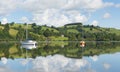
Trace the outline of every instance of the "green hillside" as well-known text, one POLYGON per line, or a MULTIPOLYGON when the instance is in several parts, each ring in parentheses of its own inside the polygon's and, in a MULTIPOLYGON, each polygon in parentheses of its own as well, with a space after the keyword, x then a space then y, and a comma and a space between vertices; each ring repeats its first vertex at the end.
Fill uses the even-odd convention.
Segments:
POLYGON ((79 31, 75 29, 68 29, 67 32, 70 33, 79 33, 79 31))
POLYGON ((0 25, 0 40, 25 40, 26 38, 26 26, 28 29, 28 38, 36 40, 44 41, 48 40, 53 41, 78 41, 82 40, 91 41, 120 41, 120 31, 119 29, 111 28, 104 28, 97 26, 88 25, 84 25, 81 23, 76 23, 66 24, 65 26, 59 27, 55 27, 51 26, 51 27, 45 25, 41 26, 34 23, 32 24, 28 24, 28 28, 27 25, 27 24, 9 23, 5 25, 0 25))
POLYGON ((51 30, 49 31, 57 32, 58 34, 59 31, 53 28, 45 26, 42 26, 42 29, 40 30, 45 31, 47 29, 51 30))
POLYGON ((115 28, 110 28, 109 32, 112 33, 116 33, 114 34, 120 35, 120 30, 114 29, 115 28))
POLYGON ((11 30, 10 28, 9 33, 12 37, 16 37, 16 36, 18 32, 18 30, 12 29, 11 30))

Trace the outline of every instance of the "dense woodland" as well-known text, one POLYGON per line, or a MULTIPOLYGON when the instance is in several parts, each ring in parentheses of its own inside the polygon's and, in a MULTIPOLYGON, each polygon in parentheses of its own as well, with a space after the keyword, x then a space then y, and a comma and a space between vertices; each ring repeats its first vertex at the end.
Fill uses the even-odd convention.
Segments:
POLYGON ((21 40, 25 40, 26 38, 26 28, 28 32, 28 38, 35 40, 42 41, 47 41, 45 40, 54 41, 78 41, 82 40, 89 41, 120 41, 120 30, 112 28, 103 28, 98 26, 88 25, 84 25, 81 23, 75 23, 67 24, 64 26, 60 27, 56 27, 52 26, 50 27, 45 25, 41 26, 36 24, 36 23, 29 24, 23 23, 25 24, 19 24, 12 22, 13 23, 8 23, 3 25, 3 24, 0 23, 0 38, 1 42, 3 40, 9 40, 13 41, 17 40, 17 41, 21 40))

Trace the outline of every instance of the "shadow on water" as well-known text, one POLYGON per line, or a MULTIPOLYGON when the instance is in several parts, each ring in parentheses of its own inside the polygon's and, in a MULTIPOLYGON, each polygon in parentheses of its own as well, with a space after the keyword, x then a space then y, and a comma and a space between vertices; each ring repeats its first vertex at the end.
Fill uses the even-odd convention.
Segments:
POLYGON ((0 57, 4 57, 13 59, 16 58, 25 58, 29 57, 32 58, 36 58, 38 56, 45 56, 59 54, 63 55, 67 57, 74 58, 82 58, 84 56, 90 56, 104 54, 108 54, 113 53, 120 52, 120 42, 86 42, 86 46, 84 47, 80 47, 80 43, 78 42, 69 42, 65 41, 67 42, 61 41, 54 41, 50 42, 39 42, 37 46, 36 47, 32 46, 22 46, 22 48, 19 42, 0 42, 0 57), (27 56, 26 54, 27 51, 27 56), (33 47, 35 48, 32 48, 33 47))

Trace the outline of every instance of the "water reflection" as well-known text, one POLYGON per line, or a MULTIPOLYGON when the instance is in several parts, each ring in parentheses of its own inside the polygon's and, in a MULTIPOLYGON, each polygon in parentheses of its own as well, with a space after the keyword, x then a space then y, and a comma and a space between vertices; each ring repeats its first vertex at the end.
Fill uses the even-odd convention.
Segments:
POLYGON ((89 66, 89 64, 87 60, 83 59, 75 59, 67 58, 61 55, 55 55, 53 56, 41 57, 37 57, 36 60, 35 58, 33 62, 32 60, 33 67, 31 71, 30 69, 31 72, 35 71, 36 72, 80 72, 80 70, 82 67, 89 66))
POLYGON ((85 47, 80 47, 79 42, 52 42, 48 43, 39 43, 38 46, 30 45, 22 45, 22 46, 18 43, 0 43, 0 55, 1 59, 0 64, 0 72, 38 72, 114 72, 119 72, 120 70, 119 68, 120 64, 120 60, 119 62, 120 56, 120 43, 118 42, 114 43, 116 42, 87 42, 85 47))
POLYGON ((1 60, 2 63, 5 64, 7 63, 7 58, 6 57, 2 57, 1 60))
POLYGON ((119 72, 120 70, 119 68, 120 64, 120 60, 119 62, 120 56, 120 55, 119 55, 115 53, 116 54, 112 54, 108 55, 108 54, 103 55, 99 55, 97 60, 95 61, 89 57, 84 56, 83 58, 79 59, 68 58, 62 55, 55 55, 51 56, 51 55, 45 57, 41 56, 34 58, 36 59, 31 58, 23 59, 16 59, 14 60, 8 59, 8 62, 6 64, 2 64, 0 60, 0 72, 8 72, 8 70, 12 72, 114 72, 112 71, 119 72))
POLYGON ((104 68, 107 70, 109 70, 111 66, 109 63, 103 63, 104 68))
POLYGON ((13 43, 15 42, 11 43, 8 42, 4 43, 0 43, 0 57, 4 57, 13 59, 16 58, 25 58, 26 53, 26 49, 27 49, 28 57, 33 58, 37 57, 38 56, 45 56, 58 54, 63 55, 70 58, 82 58, 84 56, 95 56, 95 57, 101 54, 108 54, 113 53, 120 52, 120 42, 86 42, 86 46, 85 47, 81 47, 79 42, 51 42, 47 43, 47 44, 43 42, 39 42, 37 46, 35 45, 21 45, 18 43, 13 43))
POLYGON ((98 56, 96 55, 92 56, 89 57, 94 61, 94 62, 98 60, 98 56))

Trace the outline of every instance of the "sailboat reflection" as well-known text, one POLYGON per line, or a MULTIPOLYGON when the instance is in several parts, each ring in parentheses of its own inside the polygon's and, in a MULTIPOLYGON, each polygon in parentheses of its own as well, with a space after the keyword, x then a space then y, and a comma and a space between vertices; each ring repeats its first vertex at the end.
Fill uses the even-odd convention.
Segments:
POLYGON ((29 49, 33 49, 37 48, 37 45, 33 44, 35 45, 26 44, 22 44, 21 47, 22 48, 29 49))
POLYGON ((31 56, 34 58, 35 58, 34 54, 31 54, 31 56, 30 56, 30 53, 28 51, 32 49, 36 49, 37 48, 37 45, 34 44, 21 44, 21 50, 23 54, 22 55, 26 58, 24 60, 22 60, 22 62, 25 68, 25 71, 24 72, 30 72, 28 71, 29 70, 30 62, 31 62, 31 56), (24 53, 24 49, 25 49, 26 52, 24 53), (23 48, 25 48, 23 49, 23 48))

